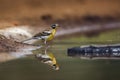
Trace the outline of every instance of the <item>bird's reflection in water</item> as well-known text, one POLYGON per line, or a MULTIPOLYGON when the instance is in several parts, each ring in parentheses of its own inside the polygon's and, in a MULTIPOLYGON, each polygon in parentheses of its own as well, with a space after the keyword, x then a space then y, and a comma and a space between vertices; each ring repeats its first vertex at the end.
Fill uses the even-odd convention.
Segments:
POLYGON ((35 59, 36 58, 41 61, 41 62, 49 65, 55 70, 59 70, 59 65, 58 65, 55 57, 52 52, 46 50, 48 49, 46 47, 43 51, 42 49, 42 52, 38 54, 35 55, 35 59))
POLYGON ((38 47, 33 48, 32 50, 30 49, 31 50, 27 49, 18 51, 13 52, 15 51, 7 52, 0 52, 0 63, 6 62, 12 60, 21 58, 30 56, 35 58, 39 60, 41 62, 45 64, 47 64, 53 68, 55 70, 59 70, 59 65, 58 65, 55 57, 52 52, 48 51, 46 50, 48 49, 43 49, 42 51, 40 47, 38 50, 38 47), (34 50, 37 52, 34 53, 33 49, 34 50))

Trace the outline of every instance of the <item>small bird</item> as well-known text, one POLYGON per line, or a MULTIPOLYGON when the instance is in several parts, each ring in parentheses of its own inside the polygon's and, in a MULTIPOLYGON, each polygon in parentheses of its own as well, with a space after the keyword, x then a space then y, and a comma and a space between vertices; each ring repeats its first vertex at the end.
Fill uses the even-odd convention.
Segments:
MULTIPOLYGON (((23 41, 23 43, 28 43, 29 45, 29 41, 33 43, 39 40, 43 40, 45 45, 47 42, 47 41, 51 41, 54 37, 56 33, 57 27, 59 27, 59 25, 58 24, 54 24, 52 25, 51 26, 52 29, 50 30, 46 30, 42 32, 35 35, 31 38, 23 41)), ((30 44, 31 44, 31 43, 30 42, 30 44)))
POLYGON ((51 67, 55 70, 59 70, 59 65, 58 65, 55 57, 54 56, 51 52, 47 53, 41 54, 36 54, 35 57, 43 63, 47 64, 51 66, 53 66, 51 67))

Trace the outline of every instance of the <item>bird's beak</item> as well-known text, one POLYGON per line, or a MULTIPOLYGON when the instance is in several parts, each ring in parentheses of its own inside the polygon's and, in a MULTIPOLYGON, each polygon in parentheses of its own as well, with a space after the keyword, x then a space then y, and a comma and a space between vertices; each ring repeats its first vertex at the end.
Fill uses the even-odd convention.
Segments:
POLYGON ((56 28, 56 29, 60 28, 59 24, 56 28))
POLYGON ((60 25, 58 24, 56 24, 56 27, 60 27, 60 25))

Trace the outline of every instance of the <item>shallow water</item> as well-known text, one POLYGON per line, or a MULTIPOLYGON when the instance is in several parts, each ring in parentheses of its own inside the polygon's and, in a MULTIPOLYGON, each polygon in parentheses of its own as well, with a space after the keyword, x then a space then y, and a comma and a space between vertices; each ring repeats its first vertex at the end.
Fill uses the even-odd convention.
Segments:
MULTIPOLYGON (((41 62, 41 61, 35 58, 34 55, 28 57, 22 58, 15 60, 10 61, 5 63, 1 63, 0 66, 0 80, 118 80, 120 79, 119 74, 120 76, 120 60, 108 60, 110 59, 102 60, 89 60, 81 59, 78 57, 76 58, 72 57, 68 57, 67 54, 67 48, 70 47, 79 46, 79 44, 64 44, 61 43, 57 44, 57 43, 52 46, 52 47, 48 49, 48 53, 49 52, 53 53, 55 57, 60 68, 61 69, 57 70, 52 69, 52 67, 46 64, 42 63, 41 62)), ((34 53, 40 53, 43 51, 44 53, 44 49, 41 49, 37 51, 34 51, 34 53)))

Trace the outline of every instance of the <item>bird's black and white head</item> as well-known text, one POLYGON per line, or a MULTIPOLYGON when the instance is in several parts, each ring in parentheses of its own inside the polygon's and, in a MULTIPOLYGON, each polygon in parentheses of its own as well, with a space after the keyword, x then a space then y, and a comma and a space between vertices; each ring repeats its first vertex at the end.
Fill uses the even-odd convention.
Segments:
POLYGON ((52 25, 51 26, 52 29, 55 29, 60 26, 58 24, 54 24, 52 25))
POLYGON ((54 70, 59 70, 59 65, 57 64, 53 64, 52 67, 54 70))

